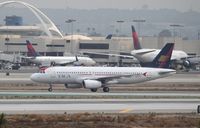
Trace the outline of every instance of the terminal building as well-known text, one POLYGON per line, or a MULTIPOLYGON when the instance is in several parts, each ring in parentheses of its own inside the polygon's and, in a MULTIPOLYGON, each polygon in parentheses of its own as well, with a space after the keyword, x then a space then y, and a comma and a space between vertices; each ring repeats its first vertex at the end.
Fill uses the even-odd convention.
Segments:
MULTIPOLYGON (((13 4, 19 4, 23 5, 33 12, 33 16, 35 16, 40 20, 41 24, 30 25, 28 26, 23 24, 23 18, 19 16, 5 16, 5 24, 0 26, 0 50, 9 53, 13 53, 17 54, 19 53, 23 55, 27 55, 26 40, 30 40, 37 52, 38 52, 42 55, 53 56, 60 56, 73 54, 74 55, 81 55, 84 51, 93 52, 100 52, 114 54, 124 54, 129 55, 130 51, 133 50, 133 44, 132 37, 115 37, 109 40, 104 37, 88 37, 80 35, 63 36, 63 35, 49 18, 37 8, 27 3, 18 1, 8 1, 0 3, 1 9, 4 5, 13 4)), ((200 40, 184 40, 180 37, 141 37, 140 40, 142 47, 147 48, 162 48, 166 43, 171 42, 175 42, 175 49, 182 50, 186 52, 190 55, 200 55, 200 40)), ((92 58, 101 64, 119 64, 120 60, 125 64, 132 64, 133 62, 137 62, 136 60, 103 55, 88 55, 92 58)))

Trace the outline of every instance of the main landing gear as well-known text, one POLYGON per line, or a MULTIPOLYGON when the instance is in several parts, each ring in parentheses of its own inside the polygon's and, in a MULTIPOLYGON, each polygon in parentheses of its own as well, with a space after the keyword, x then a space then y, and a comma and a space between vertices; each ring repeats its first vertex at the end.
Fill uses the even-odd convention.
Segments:
MULTIPOLYGON (((109 87, 103 87, 103 91, 105 92, 109 92, 110 88, 109 90, 109 87)), ((91 88, 91 92, 97 92, 97 88, 93 88, 92 90, 91 88)))
POLYGON ((105 92, 109 92, 110 89, 108 87, 104 87, 103 90, 105 92))
POLYGON ((92 90, 91 88, 91 92, 97 92, 97 88, 93 88, 92 90))
POLYGON ((52 84, 49 84, 50 87, 48 89, 49 92, 52 92, 53 88, 52 90, 52 84))

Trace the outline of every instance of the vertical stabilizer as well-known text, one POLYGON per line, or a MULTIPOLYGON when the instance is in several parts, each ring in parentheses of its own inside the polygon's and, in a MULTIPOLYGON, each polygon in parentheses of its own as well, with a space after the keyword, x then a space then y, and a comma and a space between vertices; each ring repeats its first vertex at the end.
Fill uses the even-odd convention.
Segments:
POLYGON ((142 49, 141 45, 140 44, 137 32, 135 30, 134 26, 132 26, 132 35, 134 48, 135 50, 142 49))
POLYGON ((106 40, 107 38, 108 40, 112 38, 112 34, 110 34, 106 36, 106 40))
POLYGON ((152 62, 142 63, 140 63, 142 67, 147 67, 162 68, 170 68, 170 62, 172 54, 174 47, 174 43, 167 43, 161 50, 158 55, 154 58, 152 62))
POLYGON ((163 68, 169 68, 170 64, 170 62, 172 54, 174 47, 174 43, 167 43, 162 49, 156 57, 154 58, 153 63, 154 66, 152 67, 163 68))
POLYGON ((28 51, 28 56, 33 57, 39 56, 39 53, 36 52, 29 40, 26 40, 26 43, 28 51))

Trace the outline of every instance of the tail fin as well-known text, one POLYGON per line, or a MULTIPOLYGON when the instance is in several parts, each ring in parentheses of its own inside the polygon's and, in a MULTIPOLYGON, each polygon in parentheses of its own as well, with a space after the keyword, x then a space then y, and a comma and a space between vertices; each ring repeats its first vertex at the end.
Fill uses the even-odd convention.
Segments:
POLYGON ((34 57, 39 56, 39 53, 36 52, 32 45, 29 41, 30 40, 26 40, 27 47, 28 51, 28 56, 34 57))
POLYGON ((161 50, 159 53, 154 59, 152 63, 153 66, 151 67, 164 68, 169 68, 171 58, 174 47, 174 43, 167 43, 161 50))
POLYGON ((134 49, 139 50, 137 49, 142 49, 141 45, 140 44, 137 33, 135 30, 134 26, 132 26, 132 35, 134 47, 134 49))
POLYGON ((112 38, 112 34, 110 34, 106 36, 106 39, 111 39, 112 38))

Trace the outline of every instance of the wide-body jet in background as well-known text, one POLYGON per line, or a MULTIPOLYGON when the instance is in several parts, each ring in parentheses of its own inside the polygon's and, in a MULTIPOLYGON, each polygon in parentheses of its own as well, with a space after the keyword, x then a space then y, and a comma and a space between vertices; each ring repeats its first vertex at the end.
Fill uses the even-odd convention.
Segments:
MULTIPOLYGON (((162 68, 170 68, 170 59, 171 61, 170 57, 171 58, 174 47, 174 43, 167 43, 154 58, 152 61, 143 63, 143 62, 140 61, 140 65, 143 67, 147 67, 162 68)), ((85 53, 90 54, 99 54, 101 55, 116 56, 130 58, 135 58, 132 56, 122 55, 114 54, 98 53, 89 52, 85 52, 85 53)))
MULTIPOLYGON (((156 56, 157 56, 159 52, 160 54, 161 49, 152 49, 142 48, 138 38, 138 36, 135 30, 134 26, 132 26, 132 32, 133 42, 134 50, 131 51, 131 54, 140 61, 141 66, 144 66, 150 62, 152 62, 156 56)), ((184 61, 187 61, 188 56, 186 52, 179 50, 173 50, 171 57, 171 64, 172 62, 177 63, 175 62, 183 60, 181 64, 184 64, 184 61)))

